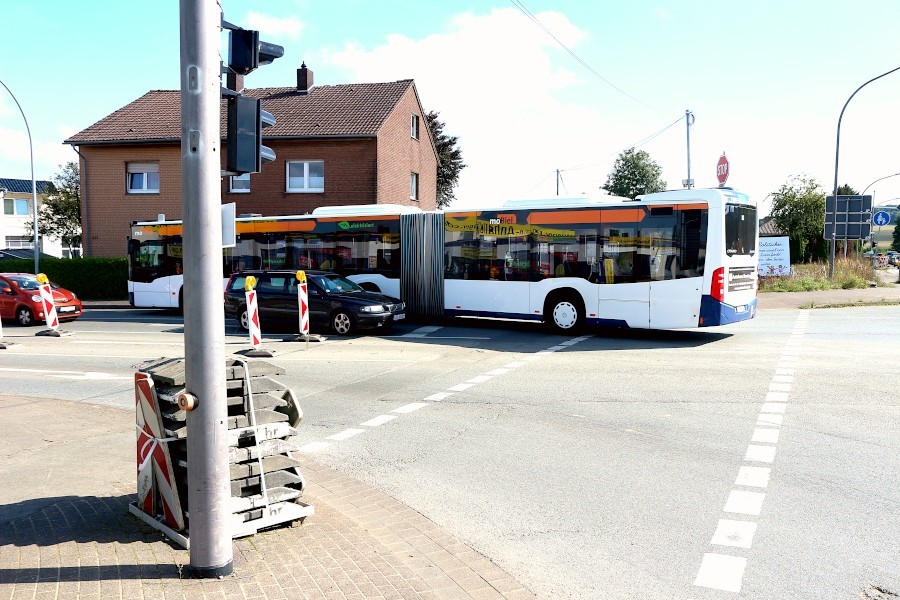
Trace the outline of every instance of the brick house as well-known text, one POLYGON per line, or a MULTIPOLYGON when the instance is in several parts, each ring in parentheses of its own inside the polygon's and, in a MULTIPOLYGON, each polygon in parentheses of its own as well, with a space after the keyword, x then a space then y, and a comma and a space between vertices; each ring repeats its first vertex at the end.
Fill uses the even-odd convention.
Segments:
MULTIPOLYGON (((29 224, 33 222, 33 193, 31 180, 0 178, 0 202, 2 209, 0 216, 0 258, 33 257, 33 229, 29 224)), ((61 240, 47 236, 40 235, 39 251, 50 256, 67 258, 80 256, 80 248, 71 249, 64 247, 61 240)), ((45 199, 51 182, 38 180, 34 183, 39 212, 45 199)))
MULTIPOLYGON (((435 210, 437 189, 437 154, 413 80, 313 87, 313 74, 304 64, 297 71, 297 87, 243 89, 243 95, 262 99, 264 109, 276 116, 276 125, 264 129, 264 143, 276 152, 276 161, 264 165, 261 172, 241 177, 222 177, 222 202, 237 204, 237 212, 267 215, 305 214, 320 206, 387 203, 417 206, 423 210, 435 210)), ((84 252, 88 256, 125 256, 128 227, 133 220, 151 220, 163 213, 167 219, 181 219, 182 206, 181 188, 180 91, 151 91, 65 141, 80 153, 84 252)), ((221 124, 223 168, 226 151, 224 101, 221 124)), ((229 76, 229 88, 242 90, 244 78, 229 76)))

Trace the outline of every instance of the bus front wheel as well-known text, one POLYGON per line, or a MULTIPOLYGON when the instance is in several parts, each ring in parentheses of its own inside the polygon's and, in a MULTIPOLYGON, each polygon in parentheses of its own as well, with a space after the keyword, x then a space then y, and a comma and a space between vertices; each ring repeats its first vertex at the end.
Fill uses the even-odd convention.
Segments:
POLYGON ((580 299, 566 295, 558 295, 547 299, 544 312, 545 317, 545 321, 554 331, 562 333, 570 333, 578 330, 584 325, 584 308, 580 299))

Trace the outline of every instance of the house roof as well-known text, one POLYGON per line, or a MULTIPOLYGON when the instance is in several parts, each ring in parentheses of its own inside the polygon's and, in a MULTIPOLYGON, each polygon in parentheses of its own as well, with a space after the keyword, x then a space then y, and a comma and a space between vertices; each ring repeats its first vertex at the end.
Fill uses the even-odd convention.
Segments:
MULTIPOLYGON (((4 178, 0 178, 0 188, 5 188, 8 192, 17 193, 32 193, 32 181, 30 180, 4 178)), ((37 193, 42 194, 46 193, 47 188, 52 182, 36 180, 35 182, 35 186, 37 193)))
POLYGON ((787 234, 779 229, 776 224, 773 217, 768 216, 761 220, 759 227, 759 234, 761 237, 776 236, 782 236, 787 234))
MULTIPOLYGON (((414 82, 410 79, 391 82, 315 86, 307 93, 299 93, 296 88, 268 88, 244 89, 242 95, 261 99, 265 110, 275 116, 276 124, 265 129, 264 138, 333 137, 373 137, 414 82)), ((180 91, 157 90, 151 91, 66 140, 67 144, 78 145, 130 142, 176 141, 181 138, 180 91)), ((227 111, 221 110, 221 134, 224 138, 227 111)))

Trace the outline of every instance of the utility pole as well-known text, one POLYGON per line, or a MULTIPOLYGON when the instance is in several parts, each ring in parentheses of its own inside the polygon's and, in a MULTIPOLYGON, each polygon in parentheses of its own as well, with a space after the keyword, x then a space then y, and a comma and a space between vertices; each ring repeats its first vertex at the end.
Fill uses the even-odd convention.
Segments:
POLYGON ((197 408, 187 412, 187 436, 190 568, 196 577, 218 577, 231 574, 233 569, 225 375, 224 320, 221 286, 222 227, 221 210, 220 73, 219 50, 222 17, 218 3, 212 0, 180 0, 182 209, 184 228, 184 322, 186 391, 197 398, 197 408))
POLYGON ((682 182, 688 190, 693 187, 694 183, 691 177, 691 164, 690 141, 690 129, 694 122, 694 116, 690 110, 686 109, 685 112, 686 129, 687 143, 687 179, 682 182))
POLYGON ((558 168, 556 171, 556 196, 559 196, 559 191, 560 175, 560 171, 558 168))

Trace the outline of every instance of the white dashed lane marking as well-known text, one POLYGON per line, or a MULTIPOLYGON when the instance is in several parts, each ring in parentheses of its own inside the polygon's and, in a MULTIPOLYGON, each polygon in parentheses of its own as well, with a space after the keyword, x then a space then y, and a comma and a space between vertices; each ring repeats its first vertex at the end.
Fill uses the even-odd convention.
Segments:
MULTIPOLYGON (((462 383, 457 384, 441 392, 434 393, 424 398, 424 402, 411 403, 392 410, 395 414, 379 415, 360 424, 360 426, 368 428, 375 428, 397 419, 397 415, 409 414, 428 406, 432 402, 439 402, 451 397, 455 393, 467 390, 477 385, 502 376, 531 362, 558 351, 565 350, 578 343, 590 339, 590 336, 580 336, 563 342, 549 348, 524 357, 520 360, 511 362, 499 368, 494 369, 482 375, 475 376, 462 383)), ((335 442, 349 439, 364 433, 367 429, 351 428, 327 437, 326 440, 330 440, 335 442)), ((298 449, 299 452, 310 453, 323 450, 331 445, 331 441, 310 442, 298 449)), ((424 337, 442 328, 429 326, 416 329, 412 332, 398 337, 424 337)))
MULTIPOLYGON (((761 404, 756 424, 744 457, 744 462, 772 464, 775 460, 780 431, 795 375, 794 369, 802 351, 803 338, 809 313, 801 312, 772 377, 765 399, 761 404)), ((704 553, 693 585, 729 592, 740 593, 747 562, 747 557, 715 553, 704 553)), ((720 519, 710 543, 715 546, 723 546, 745 551, 751 548, 758 524, 752 520, 720 519)), ((741 489, 732 489, 722 512, 757 518, 761 513, 766 493, 741 489)), ((740 466, 734 485, 741 488, 767 489, 772 473, 770 468, 751 465, 740 466)))

